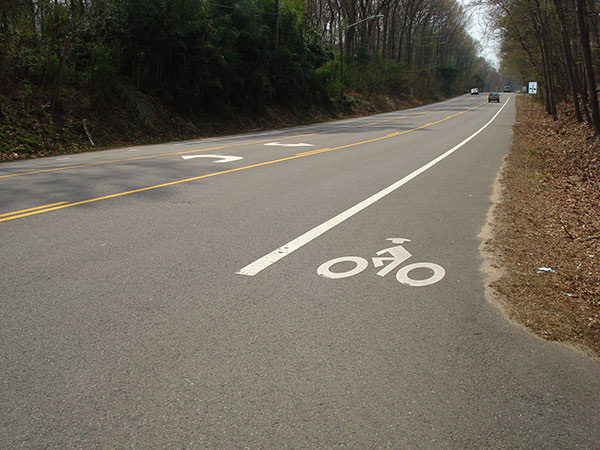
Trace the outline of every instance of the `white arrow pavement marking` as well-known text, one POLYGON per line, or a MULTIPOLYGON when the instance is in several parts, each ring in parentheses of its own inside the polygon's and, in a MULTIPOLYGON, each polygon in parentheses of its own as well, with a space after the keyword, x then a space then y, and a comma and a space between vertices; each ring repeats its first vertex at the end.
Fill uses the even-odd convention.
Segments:
POLYGON ((266 143, 263 145, 268 146, 273 146, 292 147, 296 147, 315 146, 312 144, 305 143, 289 144, 282 144, 278 142, 273 142, 271 143, 266 143))
POLYGON ((315 239, 344 221, 360 212, 366 208, 399 188, 449 156, 474 138, 490 125, 502 111, 509 101, 510 97, 490 120, 477 131, 444 153, 415 171, 343 212, 310 230, 275 250, 242 268, 236 273, 242 275, 253 276, 315 239))
POLYGON ((181 157, 185 160, 197 158, 212 158, 221 159, 218 161, 214 161, 217 163, 225 163, 243 159, 243 157, 236 156, 218 155, 214 155, 205 154, 201 155, 182 155, 181 157))

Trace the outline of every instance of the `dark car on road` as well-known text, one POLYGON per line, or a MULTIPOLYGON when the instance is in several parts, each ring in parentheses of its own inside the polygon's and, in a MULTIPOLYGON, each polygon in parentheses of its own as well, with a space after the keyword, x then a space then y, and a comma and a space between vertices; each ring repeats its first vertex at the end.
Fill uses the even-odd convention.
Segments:
POLYGON ((488 95, 488 102, 500 102, 500 98, 498 93, 496 92, 490 92, 488 95))

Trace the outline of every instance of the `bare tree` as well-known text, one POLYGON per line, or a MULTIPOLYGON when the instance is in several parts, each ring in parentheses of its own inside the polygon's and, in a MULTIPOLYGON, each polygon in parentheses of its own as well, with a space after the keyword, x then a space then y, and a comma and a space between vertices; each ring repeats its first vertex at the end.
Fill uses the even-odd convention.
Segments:
POLYGON ((586 8, 584 0, 576 0, 577 23, 578 25, 580 41, 584 63, 585 78, 586 82, 591 112, 592 124, 596 136, 600 136, 600 114, 598 102, 597 91, 593 67, 588 25, 586 22, 586 8))

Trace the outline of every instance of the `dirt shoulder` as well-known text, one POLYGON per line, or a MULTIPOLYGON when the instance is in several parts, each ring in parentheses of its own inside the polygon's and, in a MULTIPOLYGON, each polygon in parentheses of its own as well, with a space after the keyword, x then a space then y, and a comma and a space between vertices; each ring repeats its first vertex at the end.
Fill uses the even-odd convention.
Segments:
POLYGON ((554 122, 541 107, 533 107, 528 96, 519 96, 517 100, 517 122, 513 128, 514 141, 499 178, 500 198, 491 215, 491 236, 484 242, 483 249, 488 258, 487 267, 492 270, 490 287, 509 316, 543 338, 581 345, 600 357, 600 140, 590 138, 591 133, 585 125, 577 123, 573 117, 563 114, 561 120, 554 122))

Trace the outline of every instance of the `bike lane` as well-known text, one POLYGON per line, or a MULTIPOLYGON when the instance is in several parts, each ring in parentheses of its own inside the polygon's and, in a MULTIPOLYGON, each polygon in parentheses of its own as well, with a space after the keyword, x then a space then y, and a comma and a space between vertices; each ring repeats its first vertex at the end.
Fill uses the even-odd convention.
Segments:
MULTIPOLYGON (((514 111, 453 155, 386 197, 255 276, 263 286, 279 285, 285 295, 266 304, 281 302, 297 313, 282 325, 288 332, 289 352, 298 353, 297 340, 312 348, 310 363, 296 376, 305 381, 295 394, 308 397, 316 413, 310 414, 310 406, 299 406, 293 410, 318 428, 319 444, 326 445, 368 423, 353 443, 359 446, 434 447, 593 447, 600 437, 595 421, 600 399, 600 389, 587 381, 600 375, 599 363, 562 344, 545 342, 508 321, 498 307, 485 300, 478 235, 486 220, 494 178, 509 144, 514 111), (427 286, 410 286, 398 282, 396 274, 410 263, 434 263, 445 269, 445 277, 427 286), (411 239, 401 244, 412 256, 384 277, 378 276, 377 252, 390 247, 390 237, 411 239), (349 276, 327 277, 328 271, 349 276), (333 260, 352 258, 329 267, 333 260)), ((414 270, 412 277, 426 279, 432 272, 414 270)))
MULTIPOLYGON (((296 160, 298 164, 244 171, 203 184, 175 186, 171 197, 163 197, 156 191, 57 214, 6 223, 2 280, 7 298, 2 317, 3 395, 11 410, 3 439, 25 435, 34 446, 66 447, 70 441, 85 446, 185 447, 199 442, 208 447, 331 447, 341 445, 360 447, 489 447, 592 446, 597 432, 592 425, 597 392, 588 380, 598 378, 597 366, 562 347, 541 342, 511 325, 484 300, 476 236, 485 220, 492 181, 505 149, 494 146, 509 141, 512 113, 476 139, 423 174, 254 277, 235 274, 242 266, 405 176, 461 140, 448 122, 365 151, 330 152, 296 160), (412 256, 397 270, 412 262, 436 263, 446 270, 442 281, 423 287, 401 285, 393 272, 381 277, 371 259, 379 250, 391 247, 388 238, 408 238, 403 246, 412 256), (347 254, 367 259, 369 267, 357 275, 339 280, 323 278, 316 273, 321 264, 347 254)), ((473 119, 462 126, 477 129, 473 119)))

